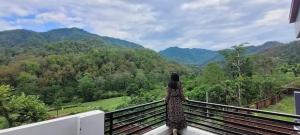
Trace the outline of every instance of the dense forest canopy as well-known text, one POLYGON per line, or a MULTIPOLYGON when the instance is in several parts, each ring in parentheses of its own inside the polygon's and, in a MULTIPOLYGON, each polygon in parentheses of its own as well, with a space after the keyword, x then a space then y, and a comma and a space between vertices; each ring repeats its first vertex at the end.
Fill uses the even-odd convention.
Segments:
MULTIPOLYGON (((172 72, 178 72, 183 75, 189 73, 189 68, 166 60, 154 51, 148 49, 132 47, 134 48, 121 47, 107 44, 107 42, 91 38, 87 38, 79 40, 72 40, 73 38, 66 40, 58 40, 57 37, 62 36, 67 33, 67 35, 72 35, 68 32, 64 32, 60 31, 61 34, 56 37, 51 36, 52 31, 47 34, 48 38, 58 42, 44 42, 39 45, 27 43, 18 47, 15 46, 1 45, 0 58, 0 73, 1 83, 8 84, 15 88, 15 93, 24 93, 30 95, 39 95, 41 100, 48 104, 53 104, 56 99, 60 99, 64 102, 84 102, 125 95, 132 95, 136 94, 141 90, 149 90, 154 89, 159 86, 164 86, 168 79, 168 75, 172 72)), ((110 41, 111 43, 122 42, 116 39, 116 41, 110 41)), ((75 33, 74 35, 83 35, 75 33)), ((32 42, 39 43, 34 41, 27 41, 32 42)), ((71 32, 75 30, 70 29, 71 32)))

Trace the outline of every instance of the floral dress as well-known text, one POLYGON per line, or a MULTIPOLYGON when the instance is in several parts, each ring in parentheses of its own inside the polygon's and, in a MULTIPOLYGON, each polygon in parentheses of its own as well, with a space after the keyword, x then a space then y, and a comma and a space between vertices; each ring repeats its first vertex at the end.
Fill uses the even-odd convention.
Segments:
POLYGON ((177 89, 173 89, 168 87, 167 90, 166 102, 167 106, 167 121, 166 125, 171 129, 175 129, 179 130, 183 129, 187 127, 187 125, 185 117, 183 110, 182 103, 185 99, 183 92, 182 86, 180 83, 179 86, 177 89))

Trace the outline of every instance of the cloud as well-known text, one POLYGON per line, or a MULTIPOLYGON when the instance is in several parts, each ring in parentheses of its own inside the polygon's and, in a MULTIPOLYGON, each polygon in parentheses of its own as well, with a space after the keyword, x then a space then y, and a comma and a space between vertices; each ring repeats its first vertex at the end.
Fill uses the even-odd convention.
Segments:
POLYGON ((249 0, 249 2, 248 0, 249 4, 256 4, 254 5, 261 4, 275 4, 283 1, 287 1, 285 0, 249 0))
POLYGON ((16 25, 10 24, 10 23, 3 20, 0 20, 0 30, 9 30, 21 28, 18 26, 14 26, 16 25))
POLYGON ((141 44, 148 48, 156 50, 161 50, 171 46, 212 49, 214 50, 227 48, 233 45, 245 42, 259 44, 269 40, 276 40, 286 42, 294 39, 293 28, 287 21, 289 13, 290 1, 284 0, 251 0, 247 1, 235 0, 178 0, 170 2, 165 0, 153 0, 149 1, 133 0, 86 0, 82 1, 70 0, 28 0, 24 1, 20 0, 2 0, 0 3, 0 30, 20 28, 42 31, 60 27, 77 27, 82 28, 90 32, 105 36, 110 36, 127 40, 141 44))
POLYGON ((265 13, 263 18, 259 20, 256 21, 256 25, 261 26, 273 25, 287 23, 288 21, 289 13, 289 9, 285 9, 287 8, 283 9, 278 9, 272 10, 268 12, 265 13))
POLYGON ((225 4, 229 2, 231 0, 193 0, 195 1, 185 3, 181 5, 181 9, 184 10, 191 10, 191 11, 200 9, 209 8, 218 8, 222 7, 225 8, 225 4))
POLYGON ((74 17, 68 16, 62 12, 47 12, 39 14, 34 18, 34 22, 38 24, 45 24, 50 22, 59 23, 64 26, 67 27, 76 27, 83 28, 84 26, 84 24, 82 24, 82 18, 78 17, 74 17))

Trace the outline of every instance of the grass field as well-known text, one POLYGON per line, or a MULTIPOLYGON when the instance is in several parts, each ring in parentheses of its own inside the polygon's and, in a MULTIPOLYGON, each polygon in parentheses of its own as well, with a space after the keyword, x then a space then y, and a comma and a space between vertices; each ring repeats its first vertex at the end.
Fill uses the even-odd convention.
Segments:
MULTIPOLYGON (((130 100, 130 97, 117 97, 115 98, 105 99, 92 102, 83 103, 78 106, 70 108, 64 109, 58 111, 58 115, 61 116, 67 115, 74 114, 87 111, 98 109, 100 108, 104 110, 112 111, 116 109, 119 106, 123 104, 127 101, 130 100)), ((54 109, 54 111, 47 112, 51 117, 55 117, 57 113, 54 109)))
POLYGON ((273 105, 263 110, 278 112, 292 114, 296 113, 295 112, 295 105, 294 96, 290 96, 286 97, 280 101, 280 102, 275 105, 273 105))
MULTIPOLYGON (((268 111, 284 113, 291 114, 295 114, 295 107, 294 96, 290 96, 283 98, 280 102, 275 105, 273 105, 267 108, 263 109, 264 110, 268 111)), ((274 116, 271 118, 274 118, 284 120, 293 121, 293 119, 286 118, 284 117, 274 116)), ((260 116, 264 116, 266 115, 262 115, 260 116)), ((270 116, 265 116, 268 117, 270 116)))

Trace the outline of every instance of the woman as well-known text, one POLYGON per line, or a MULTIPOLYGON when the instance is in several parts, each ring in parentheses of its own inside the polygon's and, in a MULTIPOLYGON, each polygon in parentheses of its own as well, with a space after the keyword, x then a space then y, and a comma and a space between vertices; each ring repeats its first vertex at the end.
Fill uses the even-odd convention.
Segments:
POLYGON ((179 75, 176 73, 172 73, 170 82, 168 83, 167 94, 165 101, 167 105, 167 126, 172 130, 174 135, 177 135, 177 131, 180 130, 181 130, 187 127, 186 121, 183 110, 182 106, 182 102, 186 99, 185 98, 183 94, 183 88, 181 83, 179 80, 179 75))

